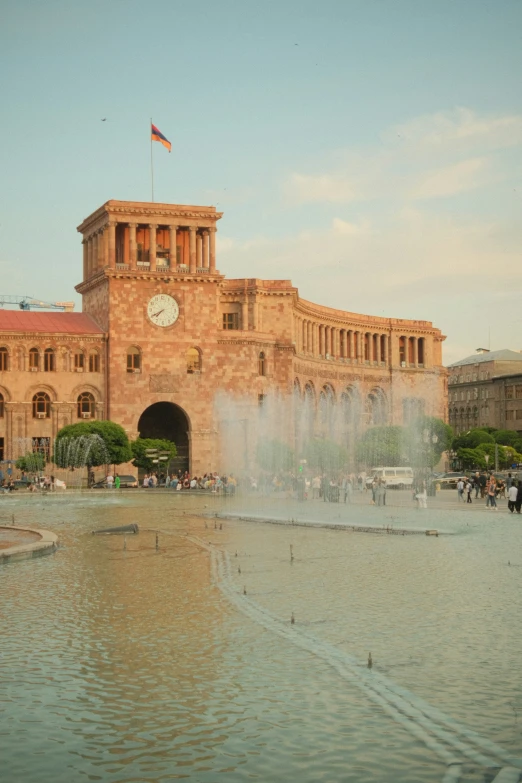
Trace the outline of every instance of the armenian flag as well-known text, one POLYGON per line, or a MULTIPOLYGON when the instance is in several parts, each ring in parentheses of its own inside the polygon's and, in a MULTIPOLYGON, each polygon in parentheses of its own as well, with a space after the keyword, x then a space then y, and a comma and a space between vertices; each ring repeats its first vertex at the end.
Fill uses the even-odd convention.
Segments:
POLYGON ((154 124, 151 124, 151 137, 152 141, 157 141, 161 143, 165 147, 168 149, 169 153, 171 152, 171 142, 167 140, 167 139, 159 130, 154 124))

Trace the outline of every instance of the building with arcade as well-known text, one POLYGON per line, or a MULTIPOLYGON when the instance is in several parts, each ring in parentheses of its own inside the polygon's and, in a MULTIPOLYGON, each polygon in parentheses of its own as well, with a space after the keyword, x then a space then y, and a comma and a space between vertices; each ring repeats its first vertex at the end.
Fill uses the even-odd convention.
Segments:
POLYGON ((122 425, 131 437, 165 437, 177 442, 179 466, 197 474, 224 468, 223 432, 240 428, 246 463, 253 458, 259 413, 273 397, 285 402, 288 413, 281 435, 294 438, 296 411, 306 402, 309 433, 344 438, 375 424, 403 424, 420 412, 445 418, 447 398, 446 375, 441 358, 442 333, 428 321, 378 317, 329 308, 302 299, 290 280, 227 279, 216 267, 216 229, 222 214, 212 207, 109 200, 79 225, 83 248, 83 278, 76 288, 82 298, 82 313, 0 312, 0 457, 14 460, 34 442, 48 450, 59 429, 66 424, 96 418, 110 419, 122 425), (345 426, 328 433, 327 411, 336 409, 345 426), (238 400, 234 410, 218 400, 238 400))

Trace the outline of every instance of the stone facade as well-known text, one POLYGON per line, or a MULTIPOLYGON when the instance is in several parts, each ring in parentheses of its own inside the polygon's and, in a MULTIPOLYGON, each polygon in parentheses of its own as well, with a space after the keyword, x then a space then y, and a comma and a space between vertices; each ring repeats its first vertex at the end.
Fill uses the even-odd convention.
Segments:
POLYGON ((506 349, 495 351, 480 349, 478 353, 451 365, 448 369, 448 393, 449 421, 456 433, 465 432, 473 428, 485 426, 516 431, 522 434, 522 353, 506 349))
MULTIPOLYGON (((96 385, 96 413, 122 424, 131 438, 164 435, 177 441, 181 467, 187 466, 195 474, 224 469, 221 437, 224 429, 247 423, 271 397, 293 401, 294 406, 306 399, 318 411, 322 404, 352 406, 362 427, 377 423, 403 423, 421 411, 444 418, 446 407, 446 374, 441 361, 442 333, 429 322, 373 317, 328 308, 303 300, 289 280, 227 279, 216 269, 215 232, 220 215, 215 208, 148 203, 109 201, 85 220, 78 228, 83 237, 83 280, 76 288, 83 298, 83 311, 101 331, 96 338, 103 359, 96 385), (242 413, 226 418, 222 406, 215 404, 217 392, 239 400, 242 413)), ((78 387, 65 374, 54 373, 53 400, 68 401, 67 420, 76 420, 71 406, 78 387)), ((29 400, 25 371, 18 367, 3 386, 10 400, 29 400)), ((52 436, 66 415, 55 414, 56 426, 43 422, 52 436)), ((292 438, 292 422, 286 419, 281 436, 292 438)))

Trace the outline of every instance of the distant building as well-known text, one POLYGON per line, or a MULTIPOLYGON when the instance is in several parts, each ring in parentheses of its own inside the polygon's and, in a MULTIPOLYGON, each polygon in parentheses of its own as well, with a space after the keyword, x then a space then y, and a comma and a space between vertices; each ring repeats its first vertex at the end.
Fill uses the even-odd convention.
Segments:
POLYGON ((268 432, 259 417, 276 400, 284 401, 285 415, 277 428, 276 437, 297 441, 298 424, 310 436, 334 437, 345 445, 360 428, 381 424, 404 424, 420 413, 446 417, 446 372, 441 359, 442 334, 431 322, 364 315, 326 307, 302 299, 290 280, 226 279, 216 268, 216 225, 222 214, 212 207, 110 200, 90 215, 77 227, 83 239, 83 278, 76 289, 83 297, 83 314, 0 311, 0 459, 14 459, 34 447, 50 452, 59 428, 78 421, 108 418, 122 425, 131 437, 164 437, 175 441, 178 450, 177 467, 200 475, 209 470, 230 470, 233 456, 246 466, 255 454, 257 432, 268 432), (241 401, 235 408, 216 403, 216 392, 241 401), (235 444, 232 456, 224 451, 223 442, 235 444))
POLYGON ((472 428, 486 426, 514 430, 522 433, 522 352, 505 349, 494 351, 479 348, 475 354, 448 366, 448 392, 449 422, 456 433, 466 432, 472 428))

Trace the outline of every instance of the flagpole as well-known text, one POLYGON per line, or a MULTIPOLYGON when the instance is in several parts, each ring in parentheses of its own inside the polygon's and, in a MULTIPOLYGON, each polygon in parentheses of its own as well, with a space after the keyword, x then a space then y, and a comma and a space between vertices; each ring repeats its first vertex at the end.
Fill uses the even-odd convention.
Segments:
POLYGON ((151 201, 154 202, 154 185, 153 164, 153 156, 152 133, 152 118, 150 118, 150 137, 151 159, 151 201))

